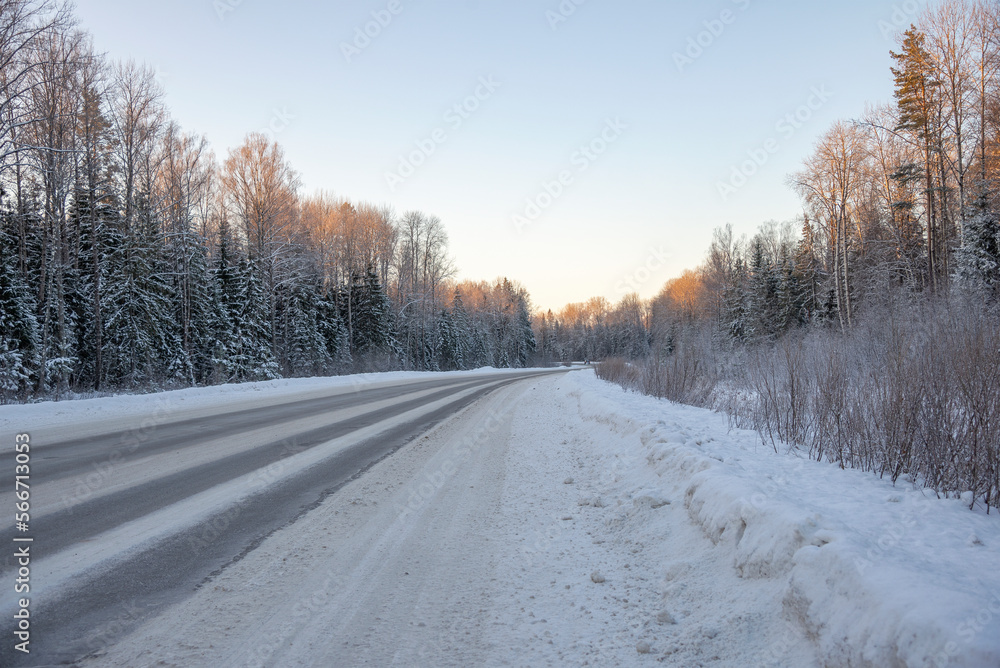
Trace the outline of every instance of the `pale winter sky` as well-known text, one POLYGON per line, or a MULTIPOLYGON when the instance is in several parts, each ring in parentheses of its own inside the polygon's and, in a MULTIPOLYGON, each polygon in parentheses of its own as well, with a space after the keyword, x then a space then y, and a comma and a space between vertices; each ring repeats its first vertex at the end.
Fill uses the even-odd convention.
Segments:
POLYGON ((78 14, 101 51, 146 62, 159 71, 170 109, 185 130, 206 134, 220 159, 250 131, 273 128, 309 193, 322 188, 352 199, 393 204, 398 214, 415 208, 443 218, 462 278, 491 279, 503 274, 524 282, 538 307, 554 309, 601 294, 615 301, 632 289, 649 298, 670 278, 702 261, 714 228, 731 222, 739 233, 752 233, 763 221, 794 219, 801 207, 785 181, 835 119, 860 117, 867 102, 891 101, 890 51, 895 30, 906 27, 923 3, 915 0, 839 0, 835 2, 720 0, 699 3, 645 0, 375 0, 341 2, 234 0, 177 0, 167 3, 78 0, 78 14), (753 154, 767 161, 725 198, 718 188, 753 154))

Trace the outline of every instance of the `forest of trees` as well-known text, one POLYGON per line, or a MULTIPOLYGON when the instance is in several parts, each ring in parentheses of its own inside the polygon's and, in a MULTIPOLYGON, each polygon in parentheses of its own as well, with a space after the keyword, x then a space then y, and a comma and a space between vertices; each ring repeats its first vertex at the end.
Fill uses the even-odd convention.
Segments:
POLYGON ((262 134, 251 134, 219 162, 203 137, 183 131, 170 117, 153 72, 142 64, 113 61, 94 51, 89 35, 77 26, 70 8, 55 0, 0 0, 0 402, 81 393, 139 390, 388 369, 443 370, 484 366, 523 367, 534 358, 530 296, 516 281, 456 284, 441 220, 415 211, 398 217, 390 207, 354 202, 322 193, 306 198, 281 146, 262 134))
POLYGON ((916 483, 990 507, 1000 504, 1000 65, 1000 4, 977 0, 946 0, 929 5, 917 22, 901 34, 893 52, 894 102, 868 108, 855 119, 835 123, 788 182, 801 197, 805 213, 795 223, 766 223, 752 239, 736 238, 730 226, 716 231, 704 265, 667 284, 658 297, 638 309, 629 297, 618 308, 596 301, 546 317, 540 349, 620 357, 601 366, 600 375, 651 394, 728 411, 736 425, 759 429, 770 441, 801 445, 814 457, 916 483), (634 338, 632 312, 645 325, 645 341, 634 338))

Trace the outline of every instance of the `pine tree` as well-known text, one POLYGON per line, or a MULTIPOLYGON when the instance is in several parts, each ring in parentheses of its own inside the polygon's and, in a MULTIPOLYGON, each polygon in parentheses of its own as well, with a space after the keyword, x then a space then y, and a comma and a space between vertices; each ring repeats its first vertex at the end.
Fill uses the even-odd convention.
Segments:
POLYGON ((890 52, 898 66, 891 69, 895 82, 895 96, 899 113, 898 129, 913 136, 923 152, 923 166, 909 165, 903 166, 923 176, 928 220, 927 227, 928 242, 927 247, 928 272, 932 288, 936 288, 938 276, 948 260, 941 228, 945 214, 939 198, 935 196, 934 159, 941 156, 941 133, 936 120, 940 83, 935 77, 932 58, 926 47, 926 36, 913 25, 904 33, 901 53, 890 52))

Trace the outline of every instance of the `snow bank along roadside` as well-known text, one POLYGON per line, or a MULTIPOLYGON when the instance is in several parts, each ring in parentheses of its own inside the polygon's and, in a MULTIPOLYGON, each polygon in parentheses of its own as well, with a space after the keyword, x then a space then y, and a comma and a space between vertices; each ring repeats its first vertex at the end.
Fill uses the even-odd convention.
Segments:
POLYGON ((688 514, 713 542, 731 555, 732 566, 743 579, 779 579, 785 588, 783 602, 785 617, 804 628, 828 666, 982 667, 1000 664, 1000 517, 971 512, 959 501, 938 500, 932 491, 895 487, 868 474, 844 470, 788 454, 775 454, 754 432, 730 431, 723 415, 628 393, 587 373, 577 373, 565 381, 579 386, 581 410, 639 436, 638 442, 623 440, 616 445, 623 460, 640 454, 663 483, 663 496, 681 495, 688 514), (690 425, 700 425, 699 434, 689 435, 690 425))

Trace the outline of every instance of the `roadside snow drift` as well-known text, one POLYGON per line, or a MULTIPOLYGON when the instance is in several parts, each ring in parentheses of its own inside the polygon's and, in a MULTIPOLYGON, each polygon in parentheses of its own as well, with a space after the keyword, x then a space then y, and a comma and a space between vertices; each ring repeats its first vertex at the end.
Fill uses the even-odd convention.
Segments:
POLYGON ((892 485, 871 475, 810 461, 794 453, 778 454, 751 432, 728 430, 724 416, 631 394, 589 376, 575 375, 570 382, 580 385, 581 412, 639 435, 639 445, 626 439, 609 444, 622 458, 639 451, 657 477, 662 495, 681 497, 690 517, 719 549, 730 555, 733 570, 743 579, 773 579, 784 587, 783 606, 786 617, 806 631, 823 666, 923 667, 966 666, 970 668, 1000 666, 1000 516, 971 511, 959 501, 939 500, 933 491, 892 485))

